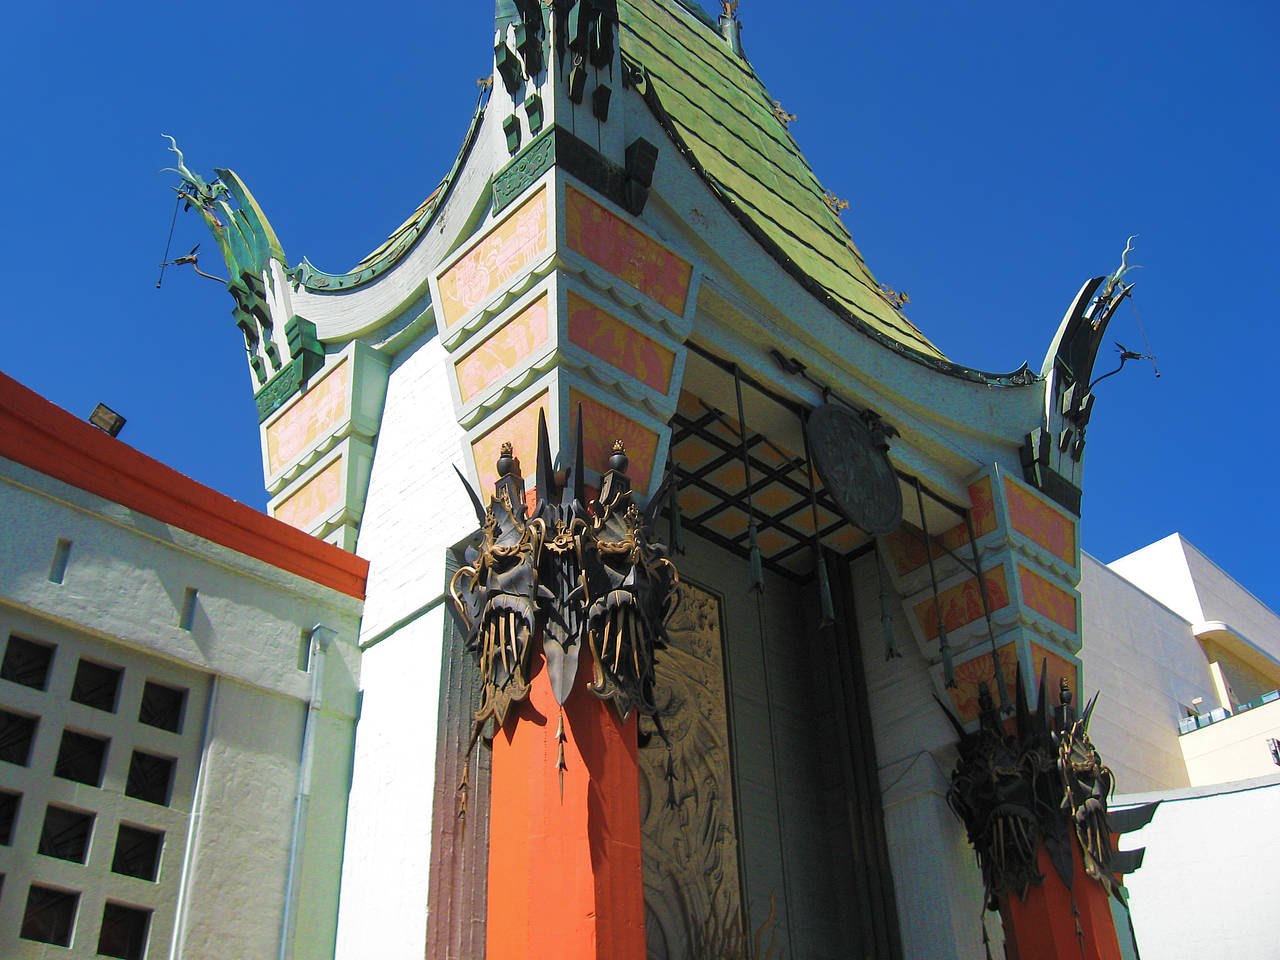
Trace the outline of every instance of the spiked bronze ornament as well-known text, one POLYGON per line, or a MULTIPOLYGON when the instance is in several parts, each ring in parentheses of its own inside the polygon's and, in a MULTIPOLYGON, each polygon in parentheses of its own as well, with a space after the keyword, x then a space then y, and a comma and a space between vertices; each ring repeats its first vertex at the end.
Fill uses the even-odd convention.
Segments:
POLYGON ((1070 713, 1070 691, 1064 685, 1057 710, 1048 705, 1047 664, 1042 664, 1036 711, 1029 709, 1020 667, 1016 681, 1014 729, 1007 732, 985 683, 980 685, 979 729, 967 734, 948 712, 960 735, 959 758, 946 799, 965 827, 983 872, 988 909, 997 909, 999 898, 1007 893, 1025 898, 1027 886, 1042 879, 1036 866, 1037 846, 1043 842, 1055 872, 1070 890, 1076 877, 1071 844, 1078 843, 1088 875, 1118 896, 1107 806, 1114 779, 1087 737, 1087 729, 1095 698, 1078 721, 1070 713))
POLYGON ((586 506, 583 476, 583 430, 579 408, 573 464, 564 473, 554 471, 544 415, 540 415, 536 461, 537 502, 531 517, 526 515, 524 490, 511 444, 503 443, 497 465, 499 477, 488 508, 481 513, 479 497, 470 495, 482 525, 474 559, 457 571, 450 584, 454 613, 465 636, 467 649, 479 655, 482 674, 482 703, 475 715, 477 737, 488 720, 501 727, 512 704, 527 697, 536 638, 541 638, 553 695, 562 707, 573 690, 583 647, 590 646, 596 670, 589 688, 596 696, 611 700, 624 721, 634 709, 653 714, 654 652, 664 646, 664 621, 678 598, 678 574, 651 531, 655 512, 666 501, 663 490, 655 494, 649 513, 639 511, 626 473, 628 461, 622 441, 615 442, 598 500, 586 506), (569 474, 574 486, 567 498, 569 474))

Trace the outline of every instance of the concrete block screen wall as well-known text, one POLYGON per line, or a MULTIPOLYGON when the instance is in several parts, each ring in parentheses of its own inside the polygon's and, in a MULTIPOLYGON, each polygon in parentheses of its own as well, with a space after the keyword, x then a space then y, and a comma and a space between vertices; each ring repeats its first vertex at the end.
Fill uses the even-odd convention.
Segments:
POLYGON ((0 614, 0 877, 0 957, 46 957, 49 945, 70 948, 76 955, 133 958, 164 955, 171 941, 182 877, 208 685, 205 675, 98 639, 48 627, 35 629, 0 614))

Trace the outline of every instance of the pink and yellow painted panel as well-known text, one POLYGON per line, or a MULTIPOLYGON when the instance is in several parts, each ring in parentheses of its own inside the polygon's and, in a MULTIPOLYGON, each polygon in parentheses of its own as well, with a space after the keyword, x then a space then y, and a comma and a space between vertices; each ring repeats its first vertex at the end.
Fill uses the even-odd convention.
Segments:
MULTIPOLYGON (((969 660, 956 664, 955 669, 956 687, 947 690, 957 715, 962 723, 970 723, 978 718, 980 709, 979 703, 980 685, 986 683, 994 702, 999 706, 999 693, 995 678, 994 661, 991 653, 987 652, 969 660)), ((1017 649, 1015 643, 1007 643, 997 649, 1006 691, 1012 695, 1017 674, 1017 649)))
POLYGON ((266 429, 267 454, 269 471, 273 475, 293 461, 315 443, 329 434, 350 415, 350 364, 344 359, 337 364, 266 429))
POLYGON ((544 391, 473 442, 471 446, 479 482, 481 501, 487 503, 494 490, 498 477, 496 464, 503 443, 510 441, 521 475, 531 471, 536 459, 538 436, 537 428, 539 413, 549 414, 548 395, 544 391))
POLYGON ((548 339, 548 299, 544 295, 511 318, 499 329, 455 364, 461 399, 465 404, 497 381, 507 371, 517 366, 545 344, 548 339))
POLYGON ((1076 562, 1076 528, 1074 519, 1047 503, 1026 489, 1006 478, 1004 482, 1012 528, 1047 550, 1055 556, 1074 566, 1076 562))
POLYGON ((683 314, 692 278, 691 264, 598 203, 573 188, 566 188, 566 239, 568 247, 619 278, 675 314, 683 314))
POLYGON ((1034 707, 1034 699, 1038 694, 1038 687, 1042 668, 1044 664, 1047 685, 1046 702, 1051 708, 1057 705, 1061 679, 1065 677, 1072 692, 1075 696, 1074 703, 1077 710, 1082 710, 1085 702, 1078 689, 1079 678, 1076 665, 1032 641, 1029 645, 1033 678, 1029 684, 1029 693, 1034 707))
POLYGON ((489 299, 491 295, 534 263, 548 248, 548 221, 547 198, 545 187, 525 201, 510 215, 494 228, 440 277, 439 287, 444 325, 448 328, 489 299))
POLYGON ((1023 599, 1026 606, 1072 632, 1077 629, 1077 617, 1075 596, 1024 565, 1018 564, 1018 573, 1023 599))
POLYGON ((666 394, 670 387, 675 358, 674 353, 574 292, 568 293, 568 336, 570 341, 660 393, 666 394))
MULTIPOLYGON (((964 581, 941 592, 938 598, 941 607, 943 623, 948 631, 953 631, 984 617, 981 589, 976 578, 970 577, 964 581)), ((1009 592, 1005 567, 1001 565, 984 572, 983 576, 991 611, 995 612, 1008 606, 1010 602, 1009 592)), ((913 612, 926 638, 931 640, 938 638, 938 620, 937 609, 933 596, 913 606, 913 612)))
POLYGON ((624 442, 629 461, 628 475, 635 490, 642 495, 648 493, 658 450, 659 438, 657 433, 620 413, 615 409, 576 390, 570 390, 570 406, 575 413, 581 403, 584 432, 584 455, 587 467, 602 474, 608 469, 608 463, 614 441, 620 439, 624 442))
MULTIPOLYGON (((928 560, 920 531, 903 527, 882 538, 889 561, 898 575, 903 576, 924 566, 928 560)), ((968 487, 971 503, 970 512, 976 536, 981 537, 995 529, 997 525, 990 477, 985 477, 968 487)), ((957 552, 969 543, 968 526, 963 522, 934 535, 933 557, 937 559, 945 555, 947 550, 957 552)))
POLYGON ((992 482, 988 475, 967 487, 971 502, 970 513, 976 536, 980 538, 996 529, 998 523, 995 509, 992 482))
POLYGON ((344 458, 340 456, 309 480, 293 494, 275 508, 273 514, 275 518, 298 529, 307 530, 317 520, 330 514, 341 505, 344 458))
MULTIPOLYGON (((881 539, 888 559, 897 575, 903 576, 924 566, 928 560, 922 533, 916 528, 904 524, 881 539)), ((945 551, 942 546, 943 537, 936 537, 932 549, 935 560, 945 555, 945 551)))

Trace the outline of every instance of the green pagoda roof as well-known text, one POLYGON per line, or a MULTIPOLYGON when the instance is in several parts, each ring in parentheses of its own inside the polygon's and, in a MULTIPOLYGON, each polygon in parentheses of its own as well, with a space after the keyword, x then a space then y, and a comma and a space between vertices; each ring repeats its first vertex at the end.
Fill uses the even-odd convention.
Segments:
POLYGON ((623 58, 638 77, 638 86, 671 136, 684 150, 687 158, 751 233, 814 295, 875 334, 929 358, 944 360, 943 354, 887 300, 787 128, 747 58, 734 51, 706 13, 683 0, 679 3, 692 17, 682 13, 671 0, 617 0, 623 58))

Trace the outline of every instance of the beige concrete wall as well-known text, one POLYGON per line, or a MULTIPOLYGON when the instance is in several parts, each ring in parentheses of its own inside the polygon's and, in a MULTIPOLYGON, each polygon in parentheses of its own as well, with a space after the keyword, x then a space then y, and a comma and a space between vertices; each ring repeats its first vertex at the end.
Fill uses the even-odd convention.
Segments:
POLYGON ((1089 731, 1105 761, 1116 774, 1118 790, 1125 793, 1186 786, 1190 784, 1178 740, 1178 721, 1197 696, 1210 706, 1216 705, 1216 694, 1208 664, 1187 620, 1088 554, 1081 553, 1083 622, 1081 655, 1085 701, 1096 689, 1100 693, 1089 731))
POLYGON ((1225 622, 1274 660, 1280 660, 1280 618, 1221 568, 1210 560, 1193 545, 1183 540, 1182 546, 1205 620, 1225 622))
POLYGON ((1280 773, 1273 759, 1267 742, 1269 738, 1280 739, 1280 700, 1256 707, 1181 736, 1178 742, 1184 757, 1190 783, 1197 786, 1224 783, 1280 773))

